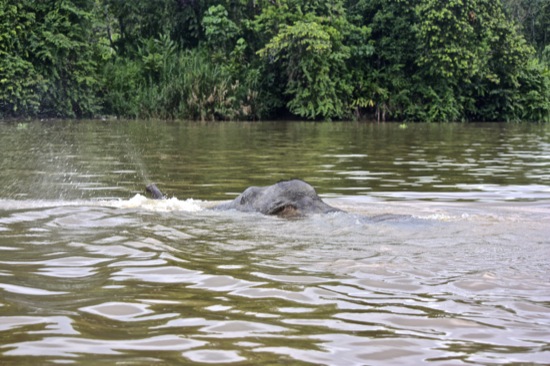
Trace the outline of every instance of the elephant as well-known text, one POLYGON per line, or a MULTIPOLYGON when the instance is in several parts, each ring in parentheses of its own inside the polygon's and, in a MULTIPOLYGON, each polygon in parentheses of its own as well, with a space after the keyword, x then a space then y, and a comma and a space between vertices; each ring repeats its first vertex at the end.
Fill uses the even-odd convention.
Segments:
MULTIPOLYGON (((324 203, 311 185, 300 179, 293 179, 289 180, 284 180, 270 186, 258 187, 253 186, 248 188, 236 198, 232 201, 214 206, 212 209, 217 210, 235 210, 243 212, 256 212, 268 215, 274 215, 287 218, 305 216, 309 214, 339 212, 343 211, 324 203)), ((147 191, 156 199, 161 199, 165 197, 159 189, 153 184, 147 186, 147 191)))
POLYGON ((300 179, 283 180, 271 186, 259 187, 249 187, 235 199, 233 201, 215 206, 214 209, 223 210, 232 209, 244 212, 258 212, 267 215, 275 215, 284 217, 303 216, 308 214, 337 212, 342 211, 331 206, 322 201, 312 186, 300 179))

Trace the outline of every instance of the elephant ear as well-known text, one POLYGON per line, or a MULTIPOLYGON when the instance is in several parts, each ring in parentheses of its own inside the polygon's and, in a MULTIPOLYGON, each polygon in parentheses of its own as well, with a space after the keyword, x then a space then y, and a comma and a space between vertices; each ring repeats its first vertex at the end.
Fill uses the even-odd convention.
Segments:
POLYGON ((259 195, 261 191, 261 188, 257 187, 249 187, 241 194, 240 199, 239 201, 240 205, 244 206, 252 203, 256 200, 259 195))

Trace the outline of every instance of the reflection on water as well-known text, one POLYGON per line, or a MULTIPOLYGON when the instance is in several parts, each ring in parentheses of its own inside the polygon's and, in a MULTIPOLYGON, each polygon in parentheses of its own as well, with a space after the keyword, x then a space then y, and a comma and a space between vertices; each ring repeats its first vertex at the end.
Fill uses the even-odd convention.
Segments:
POLYGON ((350 133, 348 125, 297 124, 284 127, 245 124, 215 125, 103 125, 85 124, 52 126, 0 126, 2 183, 5 190, 0 201, 0 365, 33 365, 40 363, 115 364, 323 364, 327 365, 462 364, 546 364, 550 358, 550 228, 550 149, 545 127, 481 127, 477 133, 464 126, 411 127, 404 130, 389 126, 357 126, 359 133, 350 133), (289 221, 260 215, 208 210, 215 199, 226 198, 251 184, 265 184, 286 176, 299 176, 314 182, 330 204, 347 211, 289 221), (135 194, 149 178, 181 199, 154 201, 135 194), (218 146, 210 158, 204 150, 205 146, 218 146), (74 172, 66 182, 61 177, 73 168, 74 172), (32 134, 51 137, 46 143, 32 134), (246 141, 251 135, 262 141, 246 141), (134 157, 126 157, 131 145, 134 157), (417 140, 425 133, 426 143, 417 140))

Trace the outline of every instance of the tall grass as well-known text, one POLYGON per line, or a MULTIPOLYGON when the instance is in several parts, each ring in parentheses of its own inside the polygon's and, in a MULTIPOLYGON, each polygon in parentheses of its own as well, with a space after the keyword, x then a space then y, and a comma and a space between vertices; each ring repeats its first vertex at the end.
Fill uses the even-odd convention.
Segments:
MULTIPOLYGON (((105 69, 105 110, 109 113, 121 116, 136 118, 185 119, 202 120, 225 120, 257 118, 254 107, 256 92, 252 90, 248 82, 242 83, 236 75, 231 75, 227 66, 214 62, 205 50, 195 49, 175 53, 165 57, 160 57, 158 67, 154 68, 143 60, 114 62, 105 69)), ((148 55, 146 60, 152 59, 148 55)))

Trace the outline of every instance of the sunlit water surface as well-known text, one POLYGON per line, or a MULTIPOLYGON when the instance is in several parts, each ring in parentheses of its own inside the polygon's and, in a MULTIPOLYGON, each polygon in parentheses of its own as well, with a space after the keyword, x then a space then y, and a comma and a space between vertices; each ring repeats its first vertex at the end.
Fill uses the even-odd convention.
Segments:
POLYGON ((0 365, 72 364, 86 365, 221 364, 409 365, 426 363, 448 365, 549 364, 550 355, 550 127, 542 125, 419 125, 331 123, 234 123, 92 122, 0 123, 0 365), (327 202, 346 211, 294 220, 208 209, 218 201, 230 199, 249 185, 263 185, 298 176, 314 185, 327 202), (142 196, 145 183, 154 182, 172 198, 156 202, 142 196))

